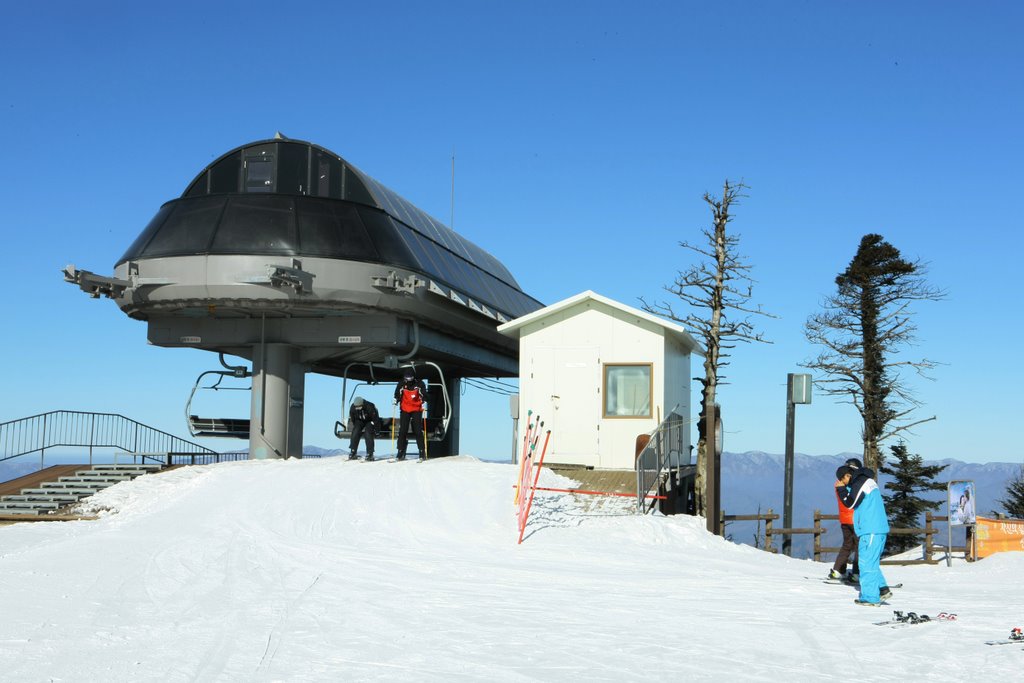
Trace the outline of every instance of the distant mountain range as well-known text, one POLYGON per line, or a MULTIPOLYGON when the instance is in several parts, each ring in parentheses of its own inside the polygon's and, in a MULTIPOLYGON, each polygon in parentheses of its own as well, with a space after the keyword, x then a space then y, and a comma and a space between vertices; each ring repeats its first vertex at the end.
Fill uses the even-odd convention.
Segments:
MULTIPOLYGON (((727 514, 754 514, 771 509, 780 516, 775 526, 782 527, 785 456, 754 451, 739 454, 723 453, 721 479, 723 508, 727 514)), ((813 516, 815 509, 827 514, 837 514, 837 505, 834 494, 835 470, 850 457, 861 458, 860 454, 845 453, 831 456, 811 456, 797 453, 794 457, 793 527, 813 527, 813 516)), ((967 463, 951 459, 925 463, 948 465, 935 479, 941 482, 968 480, 975 481, 978 514, 985 515, 1003 511, 997 500, 1005 497, 1008 483, 1021 471, 1021 463, 967 463)), ((757 525, 752 522, 732 522, 727 525, 726 534, 738 543, 753 544, 757 525)), ((810 557, 813 553, 813 538, 809 535, 794 536, 793 557, 810 557)), ((832 527, 822 540, 824 546, 837 546, 842 544, 837 522, 825 523, 832 527)), ((945 491, 935 491, 923 496, 927 500, 946 501, 945 491)), ((954 544, 963 542, 963 528, 954 527, 954 544)), ((882 474, 880 481, 884 494, 888 493, 884 485, 892 478, 882 474)), ((948 514, 944 503, 934 514, 939 515, 948 514)), ((774 547, 781 547, 778 540, 774 547)), ((942 539, 947 538, 943 530, 942 539)))

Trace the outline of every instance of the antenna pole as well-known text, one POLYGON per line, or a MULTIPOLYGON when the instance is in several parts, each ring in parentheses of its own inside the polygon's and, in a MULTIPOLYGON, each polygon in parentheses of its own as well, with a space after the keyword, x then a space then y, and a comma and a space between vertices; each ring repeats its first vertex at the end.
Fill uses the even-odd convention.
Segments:
POLYGON ((455 167, 455 150, 453 146, 451 161, 451 198, 450 221, 450 228, 454 231, 454 201, 455 167))

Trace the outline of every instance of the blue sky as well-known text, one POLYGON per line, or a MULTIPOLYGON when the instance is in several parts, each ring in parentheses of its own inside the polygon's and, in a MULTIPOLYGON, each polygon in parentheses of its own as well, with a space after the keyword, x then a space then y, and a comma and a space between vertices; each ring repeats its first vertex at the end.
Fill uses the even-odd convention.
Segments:
MULTIPOLYGON (((507 264, 527 292, 548 304, 589 288, 630 305, 665 298, 662 288, 693 260, 679 245, 709 223, 703 192, 718 193, 725 178, 750 186, 732 224, 756 279, 755 300, 780 317, 760 324, 771 344, 738 348, 721 393, 728 451, 784 451, 785 377, 816 352, 803 337, 803 323, 820 305, 866 232, 879 232, 908 257, 929 263, 928 280, 950 293, 945 301, 918 305, 919 346, 906 355, 942 361, 930 380, 910 378, 932 421, 908 436, 909 449, 928 458, 1019 462, 1024 456, 1016 430, 1024 375, 1017 357, 1022 330, 1016 265, 1023 243, 1020 218, 1024 45, 1018 36, 1024 13, 1018 3, 490 2, 175 3, 158 7, 126 2, 12 4, 0 25, 0 123, 5 134, 6 162, 0 168, 6 285, 4 334, 0 336, 0 422, 58 408, 117 412, 176 434, 187 435, 182 412, 196 374, 218 364, 213 353, 148 347, 144 324, 130 320, 108 300, 93 301, 62 281, 60 270, 67 262, 105 275, 163 202, 176 197, 206 164, 230 148, 280 132, 329 148, 443 221, 451 218, 451 155, 456 155, 454 228, 507 264)), ((855 410, 819 395, 797 410, 796 450, 814 455, 861 450, 855 410)), ((506 398, 473 391, 464 398, 463 452, 497 458, 512 448, 506 398)), ((335 448, 332 425, 340 409, 340 381, 312 376, 307 380, 305 443, 335 448)), ((247 414, 248 399, 236 396, 234 413, 247 414)))

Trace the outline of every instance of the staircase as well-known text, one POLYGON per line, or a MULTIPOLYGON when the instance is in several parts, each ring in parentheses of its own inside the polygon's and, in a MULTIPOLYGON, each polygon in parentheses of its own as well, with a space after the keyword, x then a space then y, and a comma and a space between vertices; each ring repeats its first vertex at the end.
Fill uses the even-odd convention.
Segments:
POLYGON ((162 465, 157 464, 99 464, 88 468, 75 471, 73 475, 60 477, 55 481, 46 481, 33 488, 24 488, 19 493, 0 497, 0 516, 9 516, 39 517, 55 513, 121 481, 129 481, 144 474, 161 471, 162 465))

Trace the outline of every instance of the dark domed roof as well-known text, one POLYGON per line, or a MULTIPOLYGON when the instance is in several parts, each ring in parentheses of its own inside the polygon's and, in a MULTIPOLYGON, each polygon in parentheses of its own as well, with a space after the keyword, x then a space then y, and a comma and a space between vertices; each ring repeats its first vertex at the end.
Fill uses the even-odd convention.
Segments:
POLYGON ((117 263, 148 258, 210 254, 254 254, 319 257, 393 265, 423 274, 477 298, 514 318, 537 308, 540 304, 523 292, 509 271, 496 258, 329 150, 307 142, 280 138, 249 143, 225 153, 201 171, 178 199, 166 202, 117 263))

